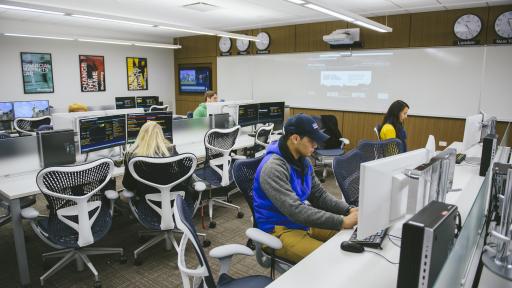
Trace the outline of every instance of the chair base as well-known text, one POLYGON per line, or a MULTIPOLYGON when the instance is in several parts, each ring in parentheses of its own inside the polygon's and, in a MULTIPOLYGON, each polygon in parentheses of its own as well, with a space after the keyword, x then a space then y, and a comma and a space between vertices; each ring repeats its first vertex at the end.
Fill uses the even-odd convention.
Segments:
POLYGON ((76 261, 77 271, 83 271, 85 264, 93 274, 95 279, 95 287, 101 286, 99 278, 99 274, 88 257, 88 255, 120 254, 121 258, 121 263, 126 263, 126 259, 124 256, 124 250, 121 248, 80 248, 78 249, 66 249, 53 252, 46 253, 42 255, 43 261, 44 263, 49 258, 62 258, 61 260, 40 277, 41 286, 44 286, 44 282, 51 276, 64 267, 70 262, 74 260, 76 261))
MULTIPOLYGON (((140 258, 140 254, 151 247, 162 241, 165 241, 165 246, 166 250, 170 250, 174 247, 175 250, 178 251, 178 245, 174 236, 174 233, 178 233, 182 234, 184 232, 177 230, 157 231, 139 231, 138 233, 140 238, 145 235, 155 236, 141 246, 133 252, 134 254, 134 265, 138 266, 142 264, 142 260, 140 258)), ((203 237, 203 245, 209 246, 212 243, 206 239, 206 234, 202 233, 197 233, 197 235, 203 237)))
POLYGON ((241 208, 239 206, 229 203, 223 200, 227 198, 213 198, 208 200, 209 222, 210 220, 209 227, 210 228, 214 228, 216 227, 216 223, 213 219, 213 207, 214 205, 223 207, 227 208, 236 209, 237 211, 237 218, 243 218, 244 216, 243 212, 241 212, 241 208))

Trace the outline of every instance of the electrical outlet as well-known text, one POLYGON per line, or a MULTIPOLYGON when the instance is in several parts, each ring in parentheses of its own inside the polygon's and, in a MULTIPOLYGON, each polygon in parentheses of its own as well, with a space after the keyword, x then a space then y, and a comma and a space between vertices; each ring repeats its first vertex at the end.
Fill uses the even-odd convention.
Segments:
POLYGON ((446 147, 447 146, 447 142, 445 141, 439 141, 439 146, 442 147, 446 147))

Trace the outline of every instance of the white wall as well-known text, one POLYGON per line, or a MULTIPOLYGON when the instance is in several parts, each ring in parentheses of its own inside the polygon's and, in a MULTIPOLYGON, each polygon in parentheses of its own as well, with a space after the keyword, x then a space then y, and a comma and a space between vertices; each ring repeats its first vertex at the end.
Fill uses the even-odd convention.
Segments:
POLYGON ((0 61, 2 69, 0 69, 0 101, 49 100, 51 105, 58 111, 67 110, 69 104, 75 102, 83 103, 89 106, 114 105, 114 98, 121 96, 159 96, 161 101, 173 107, 175 102, 174 75, 174 51, 170 49, 130 46, 121 45, 59 40, 51 40, 0 36, 0 61), (54 85, 54 93, 36 94, 24 94, 20 58, 20 52, 30 52, 51 53, 52 57, 54 85), (79 54, 84 55, 97 55, 104 56, 106 76, 106 92, 81 92, 79 72, 79 54), (136 91, 127 91, 126 57, 140 57, 148 59, 148 90, 136 91))

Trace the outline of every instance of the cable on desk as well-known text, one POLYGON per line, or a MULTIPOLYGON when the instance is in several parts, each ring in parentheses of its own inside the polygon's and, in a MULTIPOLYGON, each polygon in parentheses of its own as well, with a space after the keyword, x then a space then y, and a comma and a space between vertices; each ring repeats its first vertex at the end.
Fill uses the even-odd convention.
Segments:
POLYGON ((388 234, 388 236, 401 240, 401 237, 390 234, 388 234))
POLYGON ((377 252, 370 250, 365 250, 365 251, 374 253, 375 254, 381 257, 391 264, 396 265, 400 264, 398 263, 400 262, 396 262, 396 263, 391 261, 388 259, 383 255, 377 252))
POLYGON ((388 234, 388 238, 392 244, 399 248, 401 248, 401 246, 396 243, 392 240, 391 235, 388 234))

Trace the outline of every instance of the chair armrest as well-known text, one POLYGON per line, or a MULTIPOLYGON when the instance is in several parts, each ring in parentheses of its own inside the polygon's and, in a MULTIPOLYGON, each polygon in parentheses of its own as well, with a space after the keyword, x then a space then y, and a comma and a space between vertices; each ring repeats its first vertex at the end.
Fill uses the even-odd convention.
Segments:
POLYGON ((33 220, 37 218, 40 214, 36 209, 32 207, 28 207, 21 210, 21 214, 22 218, 29 219, 29 220, 33 220))
POLYGON ((126 189, 125 189, 121 192, 121 196, 125 197, 123 198, 129 198, 127 199, 134 197, 135 194, 133 194, 135 193, 126 189))
POLYGON ((247 159, 247 157, 242 155, 232 155, 231 158, 233 159, 240 160, 247 159))
POLYGON ((221 266, 219 270, 219 275, 228 273, 232 258, 232 256, 239 254, 240 255, 253 256, 254 254, 252 250, 247 247, 243 245, 237 244, 229 244, 227 245, 220 246, 211 250, 209 254, 212 257, 217 258, 220 262, 221 266))
POLYGON ((219 259, 229 257, 231 257, 235 255, 240 255, 253 256, 254 254, 252 250, 246 246, 239 244, 229 244, 227 245, 223 245, 212 249, 209 254, 212 257, 219 259))
POLYGON ((206 184, 202 182, 198 181, 198 182, 193 183, 193 188, 196 190, 194 191, 200 192, 204 191, 206 188, 206 184))
POLYGON ((345 138, 340 138, 339 140, 345 144, 345 145, 349 145, 350 143, 349 139, 345 138))
POLYGON ((119 195, 117 191, 111 190, 107 190, 106 192, 105 190, 105 195, 108 199, 113 200, 117 199, 118 197, 119 199, 119 195))
POLYGON ((252 240, 256 242, 260 243, 271 248, 275 250, 281 249, 282 247, 282 243, 278 238, 259 229, 255 228, 250 228, 246 230, 246 236, 252 240))

